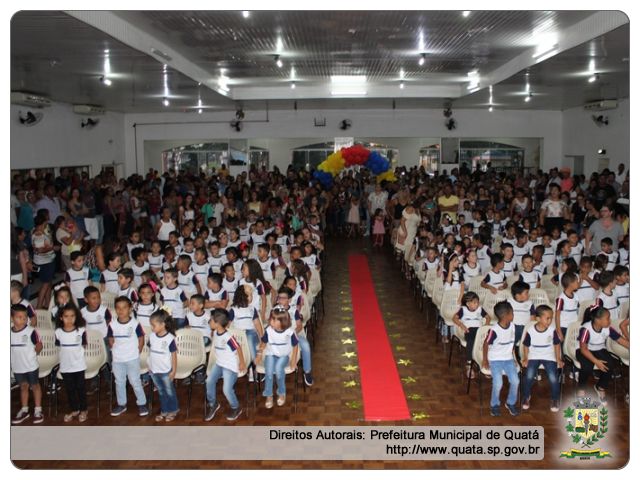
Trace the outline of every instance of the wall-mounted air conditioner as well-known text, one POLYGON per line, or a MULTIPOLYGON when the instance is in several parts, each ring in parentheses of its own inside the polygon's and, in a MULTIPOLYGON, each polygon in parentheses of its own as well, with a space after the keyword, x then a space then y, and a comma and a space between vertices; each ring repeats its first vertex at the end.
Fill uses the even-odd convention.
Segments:
POLYGON ((584 105, 584 109, 588 111, 602 111, 614 109, 618 107, 618 103, 617 100, 600 100, 598 101, 590 102, 584 105))
POLYGON ((82 115, 102 115, 106 113, 106 111, 103 107, 92 105, 74 105, 73 108, 74 113, 82 115))
POLYGON ((25 92, 11 92, 10 102, 13 104, 21 105, 38 108, 48 107, 52 105, 52 101, 48 98, 41 96, 25 92))

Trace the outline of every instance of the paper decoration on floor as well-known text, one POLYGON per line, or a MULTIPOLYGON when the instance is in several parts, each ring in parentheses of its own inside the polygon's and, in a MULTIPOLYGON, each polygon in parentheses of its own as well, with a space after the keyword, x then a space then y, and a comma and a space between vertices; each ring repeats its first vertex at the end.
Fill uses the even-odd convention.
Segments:
POLYGON ((423 398, 422 395, 413 393, 415 394, 413 394, 407 395, 407 398, 411 400, 421 400, 423 398))
POLYGON ((398 345, 398 346, 395 347, 396 351, 401 352, 401 351, 405 351, 406 349, 406 347, 398 345))
POLYGON ((341 331, 347 333, 351 332, 351 328, 347 326, 341 329, 341 331))
POLYGON ((392 321, 387 322, 387 323, 389 326, 393 326, 397 325, 397 321, 394 320, 392 321))
POLYGON ((354 352, 346 352, 342 354, 342 356, 350 359, 356 356, 356 353, 354 352))
POLYGON ((429 417, 430 416, 423 412, 414 412, 412 415, 412 419, 415 421, 424 419, 429 418, 429 417))
POLYGON ((341 341, 343 345, 350 345, 356 342, 352 339, 348 338, 349 339, 344 339, 341 341))
POLYGON ((344 366, 341 368, 347 372, 353 372, 358 370, 358 366, 356 365, 350 365, 352 364, 344 366))
POLYGON ((410 376, 406 377, 402 377, 401 380, 406 384, 410 384, 417 383, 417 380, 413 377, 410 376))
POLYGON ((355 380, 352 380, 348 381, 344 381, 343 384, 345 388, 352 388, 357 386, 357 382, 355 380))
POLYGON ((344 311, 352 311, 352 307, 341 307, 341 310, 344 311))
POLYGON ((351 401, 345 403, 346 406, 351 409, 357 409, 361 407, 361 402, 355 401, 351 401))
POLYGON ((400 365, 404 366, 408 366, 412 364, 413 362, 409 359, 399 359, 397 363, 400 365))
POLYGON ((346 321, 352 320, 352 316, 348 316, 348 315, 346 316, 341 316, 342 321, 343 320, 347 320, 346 321))
POLYGON ((389 337, 392 338, 398 338, 402 335, 399 333, 393 333, 395 334, 390 334, 389 337))

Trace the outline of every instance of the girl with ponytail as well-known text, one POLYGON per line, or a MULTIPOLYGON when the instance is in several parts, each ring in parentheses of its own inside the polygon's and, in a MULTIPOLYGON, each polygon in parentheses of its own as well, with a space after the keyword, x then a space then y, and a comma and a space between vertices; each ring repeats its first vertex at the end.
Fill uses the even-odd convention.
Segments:
POLYGON ((175 323, 169 312, 163 308, 151 314, 150 321, 152 332, 149 336, 148 343, 150 349, 149 353, 148 366, 152 379, 159 393, 161 409, 160 414, 155 417, 155 422, 170 422, 174 420, 179 410, 176 391, 173 381, 176 373, 177 363, 177 349, 175 339, 175 323))

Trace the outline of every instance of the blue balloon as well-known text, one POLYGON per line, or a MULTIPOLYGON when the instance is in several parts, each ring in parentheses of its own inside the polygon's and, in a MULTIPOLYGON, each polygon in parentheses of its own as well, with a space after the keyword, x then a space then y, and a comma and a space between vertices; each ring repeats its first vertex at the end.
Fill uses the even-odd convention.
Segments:
POLYGON ((390 162, 384 157, 376 151, 372 151, 369 156, 365 165, 374 175, 378 175, 387 171, 390 167, 390 162))
POLYGON ((316 170, 313 175, 313 176, 321 185, 324 189, 330 189, 333 185, 333 177, 330 173, 318 170, 316 170))

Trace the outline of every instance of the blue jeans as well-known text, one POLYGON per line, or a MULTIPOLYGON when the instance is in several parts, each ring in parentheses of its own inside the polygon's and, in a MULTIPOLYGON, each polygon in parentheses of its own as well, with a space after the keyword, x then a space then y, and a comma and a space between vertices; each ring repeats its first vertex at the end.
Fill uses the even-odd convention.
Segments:
POLYGON ((176 329, 179 329, 184 328, 187 326, 187 322, 186 318, 174 318, 175 323, 176 325, 176 329))
POLYGON ((244 330, 248 341, 248 346, 250 351, 251 357, 250 361, 255 361, 256 353, 259 342, 258 332, 254 329, 249 330, 244 330))
POLYGON ((508 360, 495 360, 489 362, 491 371, 492 381, 491 407, 496 407, 500 406, 500 394, 503 384, 502 373, 506 374, 509 381, 509 391, 507 399, 507 405, 515 405, 517 401, 518 397, 519 378, 515 361, 511 359, 508 360))
POLYGON ((271 355, 264 356, 265 378, 265 382, 263 396, 268 397, 273 396, 273 377, 275 372, 277 387, 277 395, 285 395, 286 391, 285 378, 286 380, 285 369, 289 361, 289 356, 279 357, 271 355))
POLYGON ((304 373, 310 373, 312 368, 311 359, 311 348, 305 333, 301 331, 298 337, 298 344, 300 348, 303 367, 304 373))
POLYGON ((96 244, 100 245, 103 243, 104 233, 104 219, 103 215, 96 215, 95 218, 96 221, 98 226, 98 239, 96 240, 96 244))
POLYGON ((516 334, 515 338, 516 340, 515 345, 518 346, 522 338, 522 336, 524 329, 525 326, 523 325, 514 325, 515 329, 515 334, 516 334))
POLYGON ((127 406, 127 393, 126 391, 127 377, 133 389, 136 397, 136 402, 138 406, 146 405, 146 398, 142 384, 140 374, 140 362, 137 358, 127 362, 112 362, 112 371, 115 378, 117 401, 118 405, 123 406, 127 406))
POLYGON ((206 383, 206 392, 207 402, 210 404, 216 404, 216 386, 218 381, 222 376, 223 380, 223 392, 231 408, 235 409, 239 407, 239 403, 234 388, 238 374, 229 369, 220 366, 216 364, 208 376, 206 383))
POLYGON ((177 413, 179 409, 176 390, 173 382, 170 378, 168 372, 160 374, 152 373, 151 376, 154 384, 157 388, 160 400, 161 409, 161 413, 165 415, 168 414, 177 413))
POLYGON ((543 365, 550 383, 552 400, 557 401, 560 399, 560 386, 558 372, 558 366, 556 361, 544 360, 529 360, 524 381, 523 390, 523 398, 526 399, 530 398, 532 385, 538 373, 539 366, 543 365))

